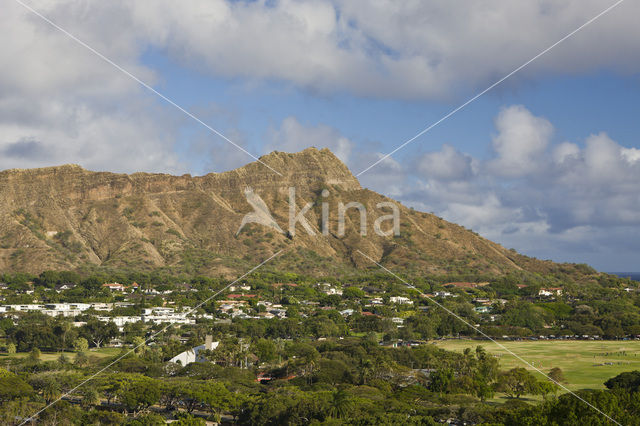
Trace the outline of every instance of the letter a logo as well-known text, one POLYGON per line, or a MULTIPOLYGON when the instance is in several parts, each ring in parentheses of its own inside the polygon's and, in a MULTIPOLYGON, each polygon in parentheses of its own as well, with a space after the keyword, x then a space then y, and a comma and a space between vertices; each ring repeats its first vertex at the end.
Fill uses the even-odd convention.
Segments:
POLYGON ((248 203, 253 207, 254 211, 245 215, 242 220, 242 222, 236 234, 237 237, 244 226, 249 223, 256 223, 276 229, 279 233, 284 233, 282 230, 273 218, 267 206, 260 196, 254 193, 253 188, 247 187, 244 191, 244 193, 248 203))

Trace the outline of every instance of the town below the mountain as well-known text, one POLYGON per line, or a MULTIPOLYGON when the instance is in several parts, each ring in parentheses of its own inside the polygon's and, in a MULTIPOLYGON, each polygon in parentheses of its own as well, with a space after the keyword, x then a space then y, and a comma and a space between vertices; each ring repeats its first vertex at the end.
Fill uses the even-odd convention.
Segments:
POLYGON ((235 283, 223 278, 128 271, 81 273, 70 271, 46 271, 36 275, 10 272, 1 276, 0 363, 0 413, 2 424, 19 424, 52 402, 57 402, 38 415, 41 424, 163 424, 168 419, 177 424, 223 423, 228 424, 439 424, 548 424, 568 412, 599 425, 603 417, 566 391, 575 391, 590 401, 607 401, 609 414, 618 420, 637 421, 635 393, 640 385, 640 363, 640 286, 635 280, 597 273, 584 265, 579 283, 571 277, 518 272, 500 276, 444 275, 407 277, 407 283, 373 269, 339 279, 284 273, 273 270, 258 271, 235 283), (551 343, 557 352, 581 342, 581 355, 549 357, 549 348, 541 359, 534 350, 551 343), (524 365, 503 349, 522 351, 528 345, 533 351, 517 354, 533 363, 524 365), (596 372, 586 380, 584 367, 596 372))

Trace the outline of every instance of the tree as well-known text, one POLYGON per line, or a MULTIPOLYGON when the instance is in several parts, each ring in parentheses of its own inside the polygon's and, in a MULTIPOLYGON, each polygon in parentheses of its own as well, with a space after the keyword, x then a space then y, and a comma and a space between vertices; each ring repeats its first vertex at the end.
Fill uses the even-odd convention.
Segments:
POLYGON ((485 349, 481 346, 476 346, 476 355, 475 370, 473 374, 473 390, 476 396, 482 401, 493 397, 494 392, 493 391, 492 384, 495 380, 499 371, 499 362, 495 357, 487 353, 485 349))
POLYGON ((305 343, 293 343, 287 349, 288 353, 296 357, 296 363, 300 369, 301 375, 306 378, 308 383, 311 383, 317 362, 320 356, 316 348, 309 344, 305 343))
POLYGON ((166 421, 164 417, 158 414, 154 413, 147 413, 147 414, 139 416, 133 419, 128 420, 125 424, 127 426, 166 426, 166 421))
POLYGON ((552 315, 547 311, 528 302, 524 301, 520 301, 518 302, 513 302, 506 305, 502 320, 504 324, 514 326, 525 327, 534 331, 543 327, 547 320, 552 319, 552 315))
POLYGON ((564 384, 568 382, 567 381, 562 370, 563 369, 557 368, 559 367, 554 367, 549 371, 548 376, 549 378, 558 383, 564 384))
POLYGON ((135 354, 139 356, 143 356, 146 352, 148 348, 146 345, 146 341, 143 337, 137 336, 132 339, 132 342, 135 354))
POLYGON ((618 319, 612 316, 605 316, 596 323, 602 330, 605 338, 610 339, 614 339, 624 337, 625 335, 624 329, 622 328, 621 323, 618 319))
POLYGON ((559 388, 556 384, 550 381, 546 380, 541 380, 543 381, 539 381, 536 385, 537 388, 535 393, 542 395, 545 400, 547 396, 547 395, 551 393, 552 393, 556 394, 559 388))
POLYGON ((75 359, 74 364, 80 367, 82 367, 86 366, 89 362, 88 356, 87 356, 86 352, 78 352, 76 355, 75 359))
POLYGON ((88 409, 99 402, 99 396, 98 392, 95 388, 91 386, 87 386, 82 389, 81 392, 82 399, 80 404, 84 409, 88 409))
POLYGON ((118 400, 129 410, 138 413, 144 411, 153 405, 159 402, 161 394, 161 388, 156 380, 150 378, 145 376, 130 376, 123 384, 117 393, 118 400))
POLYGON ((166 411, 173 411, 177 406, 180 400, 182 393, 182 387, 185 386, 182 382, 169 382, 163 381, 161 388, 161 397, 159 402, 164 406, 166 411))
POLYGON ((348 416, 353 406, 353 401, 349 394, 343 389, 340 389, 332 393, 330 404, 330 408, 329 413, 331 417, 338 418, 344 418, 348 416))
POLYGON ((488 399, 492 398, 494 396, 494 392, 493 388, 490 383, 485 380, 481 378, 475 378, 473 385, 473 390, 475 395, 483 402, 488 399))
POLYGON ((276 345, 272 340, 264 339, 259 339, 254 345, 254 351, 257 357, 263 362, 269 362, 274 361, 277 357, 277 349, 276 345))
POLYGON ((10 355, 12 355, 16 353, 16 345, 13 343, 9 343, 7 346, 7 353, 10 355))
POLYGON ((70 361, 66 354, 62 352, 58 358, 58 363, 65 365, 70 363, 70 361))
POLYGON ((126 424, 126 417, 122 414, 117 412, 109 411, 96 410, 92 410, 85 413, 82 418, 80 424, 91 425, 106 425, 113 426, 126 424))
POLYGON ((636 392, 640 389, 640 371, 635 370, 630 372, 624 372, 606 381, 604 384, 608 389, 622 389, 626 391, 631 393, 636 392))
POLYGON ((498 374, 499 370, 499 362, 497 358, 487 353, 485 349, 481 346, 476 346, 476 354, 477 364, 476 366, 477 374, 481 376, 490 383, 495 380, 498 374))
POLYGON ((112 322, 105 323, 95 318, 90 318, 80 329, 81 336, 84 337, 98 348, 105 342, 110 340, 118 335, 118 327, 112 322))
POLYGON ((86 339, 82 337, 78 337, 73 343, 73 347, 75 352, 80 353, 86 352, 87 351, 89 347, 87 339, 86 339))
POLYGON ((56 284, 60 283, 60 273, 56 271, 43 271, 34 281, 34 285, 50 288, 54 288, 56 284))
POLYGON ((536 393, 537 389, 537 380, 529 371, 521 367, 514 368, 506 372, 501 373, 498 378, 496 389, 506 394, 510 397, 520 398, 520 395, 536 393))
POLYGON ((454 378, 454 372, 450 369, 438 369, 429 376, 430 381, 428 387, 430 391, 442 393, 448 391, 450 385, 454 378))
POLYGON ((351 373, 350 369, 343 361, 323 358, 322 357, 318 363, 318 369, 315 375, 315 381, 336 385, 345 382, 351 382, 351 373))
POLYGON ((171 423, 174 426, 205 426, 206 424, 205 420, 201 419, 202 418, 195 417, 189 414, 181 414, 175 422, 171 423))
POLYGON ((180 398, 188 413, 199 407, 203 407, 216 414, 227 407, 231 396, 230 393, 222 383, 216 382, 194 383, 189 382, 180 387, 180 398))
POLYGON ((343 292, 342 297, 346 299, 357 300, 361 300, 366 296, 365 292, 361 289, 357 287, 346 287, 343 292))
POLYGON ((41 351, 36 347, 34 347, 29 354, 29 360, 36 362, 40 360, 41 355, 41 351))
POLYGON ((70 322, 65 320, 62 320, 57 322, 53 329, 54 334, 59 337, 60 341, 60 352, 64 351, 67 347, 67 339, 70 332, 75 333, 74 327, 70 322))
POLYGON ((4 369, 0 368, 0 402, 3 402, 15 400, 25 397, 30 397, 34 392, 32 387, 18 376, 4 369))
POLYGON ((55 400, 61 395, 61 391, 60 386, 55 380, 48 380, 44 386, 42 390, 42 395, 45 400, 46 404, 50 404, 51 402, 55 400))
POLYGON ((47 350, 58 350, 61 346, 61 336, 54 333, 53 330, 51 318, 39 312, 24 314, 14 329, 10 331, 11 341, 16 342, 20 351, 28 351, 35 347, 47 350))
MULTIPOLYGON (((26 419, 41 408, 41 402, 33 402, 25 397, 19 397, 21 398, 12 399, 3 403, 0 407, 0 424, 7 425, 18 426, 22 421, 22 419, 26 419)), ((2 394, 1 389, 0 394, 2 394)))
POLYGON ((520 415, 517 421, 509 424, 530 424, 571 425, 604 425, 612 423, 603 418, 601 413, 593 409, 594 406, 604 410, 606 414, 621 424, 638 424, 638 419, 637 415, 632 415, 624 409, 625 403, 619 397, 617 393, 600 390, 583 390, 575 392, 579 398, 574 395, 568 394, 561 395, 551 403, 542 405, 543 410, 534 410, 542 413, 545 423, 528 421, 524 421, 520 415))
POLYGON ((223 384, 218 382, 206 382, 201 389, 202 395, 201 397, 208 410, 218 418, 220 417, 222 411, 229 407, 232 396, 231 394, 223 384))

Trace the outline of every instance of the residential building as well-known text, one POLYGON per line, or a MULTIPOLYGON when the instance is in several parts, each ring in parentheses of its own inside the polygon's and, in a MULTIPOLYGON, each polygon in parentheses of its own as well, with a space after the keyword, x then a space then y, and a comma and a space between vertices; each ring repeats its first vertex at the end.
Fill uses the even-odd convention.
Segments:
POLYGON ((208 335, 205 338, 205 344, 192 348, 177 355, 168 361, 170 362, 177 363, 183 366, 187 365, 194 362, 204 362, 205 358, 199 353, 204 350, 214 350, 218 347, 219 343, 218 341, 214 342, 213 343, 212 336, 208 335))
POLYGON ((413 304, 413 300, 412 302, 408 297, 400 296, 393 296, 389 298, 390 303, 401 304, 406 304, 410 305, 413 304))
POLYGON ((539 296, 542 296, 547 297, 556 295, 558 296, 562 295, 562 288, 558 287, 552 287, 550 288, 541 288, 538 293, 539 296))
POLYGON ((112 291, 115 291, 124 292, 126 288, 123 284, 117 283, 106 283, 102 285, 103 288, 107 288, 112 291))

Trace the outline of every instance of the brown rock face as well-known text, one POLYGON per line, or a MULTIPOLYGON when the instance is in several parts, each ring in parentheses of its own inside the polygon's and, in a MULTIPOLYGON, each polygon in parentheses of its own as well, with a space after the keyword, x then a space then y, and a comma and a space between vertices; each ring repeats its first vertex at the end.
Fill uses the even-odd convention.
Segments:
MULTIPOLYGON (((372 266, 358 250, 388 266, 401 267, 412 273, 441 273, 467 271, 499 273, 520 269, 549 273, 560 265, 521 256, 456 225, 430 214, 414 211, 396 203, 400 213, 400 236, 380 236, 374 230, 374 220, 390 212, 389 208, 378 207, 378 203, 394 201, 361 187, 357 179, 329 150, 311 148, 295 154, 273 152, 260 160, 282 173, 281 177, 257 161, 229 172, 198 177, 142 173, 130 175, 88 171, 75 165, 26 170, 0 171, 0 271, 24 271, 37 273, 49 269, 71 269, 87 265, 144 269, 163 267, 193 273, 228 274, 243 271, 279 250, 285 252, 272 264, 291 271, 324 274, 336 273, 372 266), (245 215, 254 211, 245 194, 248 187, 260 198, 282 231, 257 223, 249 223, 236 235, 245 215), (294 236, 289 233, 290 186, 295 188, 296 215, 308 202, 314 204, 304 216, 315 235, 309 234, 299 222, 294 236), (344 233, 338 232, 339 203, 359 202, 366 207, 366 235, 361 235, 360 213, 354 208, 346 209, 344 233), (328 233, 322 234, 323 202, 328 213, 328 233)), ((383 230, 391 228, 391 220, 382 223, 383 230)))

